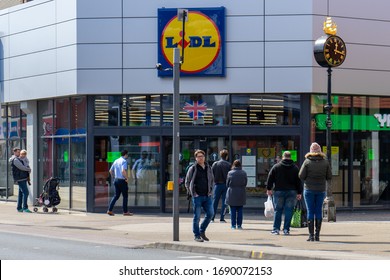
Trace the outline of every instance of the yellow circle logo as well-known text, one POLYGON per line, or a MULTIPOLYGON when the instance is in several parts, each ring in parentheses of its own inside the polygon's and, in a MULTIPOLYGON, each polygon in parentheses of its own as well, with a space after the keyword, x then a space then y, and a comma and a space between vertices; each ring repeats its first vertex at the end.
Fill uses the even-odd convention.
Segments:
POLYGON ((182 34, 183 26, 183 22, 177 20, 177 16, 173 17, 167 24, 162 32, 161 47, 165 59, 173 66, 173 49, 176 48, 183 49, 182 40, 184 35, 184 49, 185 53, 184 58, 184 62, 181 66, 181 71, 187 73, 197 73, 205 70, 215 61, 219 54, 221 47, 221 38, 220 33, 214 21, 204 14, 198 11, 188 11, 188 20, 185 24, 185 35, 182 34))

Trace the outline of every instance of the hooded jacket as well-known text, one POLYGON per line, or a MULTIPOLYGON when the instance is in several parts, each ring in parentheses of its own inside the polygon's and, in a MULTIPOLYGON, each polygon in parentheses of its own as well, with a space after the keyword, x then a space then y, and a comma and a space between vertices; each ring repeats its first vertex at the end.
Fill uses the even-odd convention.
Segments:
POLYGON ((307 153, 305 156, 305 160, 299 172, 299 177, 304 183, 304 188, 309 190, 320 191, 326 191, 326 182, 332 179, 332 175, 330 166, 325 154, 323 153, 307 153))
POLYGON ((289 159, 284 159, 273 166, 270 171, 268 175, 267 184, 267 190, 280 191, 296 190, 298 194, 302 194, 302 186, 301 181, 298 176, 299 168, 295 165, 293 160, 289 159))

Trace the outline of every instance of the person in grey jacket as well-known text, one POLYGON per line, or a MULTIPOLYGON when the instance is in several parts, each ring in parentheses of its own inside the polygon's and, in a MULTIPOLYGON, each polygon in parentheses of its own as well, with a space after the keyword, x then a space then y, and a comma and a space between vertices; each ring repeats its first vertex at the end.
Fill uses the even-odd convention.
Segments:
POLYGON ((331 180, 332 177, 331 168, 325 154, 321 152, 321 148, 318 143, 315 142, 310 145, 310 152, 305 155, 305 160, 299 172, 299 177, 304 183, 304 197, 307 209, 309 237, 307 241, 319 241, 322 222, 322 208, 323 202, 326 196, 326 183, 331 180), (315 222, 315 235, 314 232, 314 220, 315 222))
POLYGON ((242 168, 241 162, 239 160, 235 160, 232 166, 232 170, 228 172, 226 184, 228 188, 226 196, 226 204, 230 205, 231 227, 233 229, 242 229, 243 215, 243 207, 246 203, 246 196, 247 174, 242 168))
POLYGON ((18 184, 19 188, 17 203, 17 211, 21 212, 32 213, 28 208, 28 202, 27 204, 29 193, 27 182, 31 171, 30 167, 24 165, 24 162, 19 158, 20 154, 20 148, 13 148, 13 156, 8 160, 11 165, 14 182, 18 184))
POLYGON ((201 150, 196 150, 194 154, 196 162, 189 168, 185 180, 185 184, 188 194, 192 196, 193 208, 194 213, 193 220, 193 226, 194 240, 198 242, 209 241, 209 238, 206 237, 205 232, 214 214, 214 211, 212 205, 212 188, 214 184, 214 177, 211 168, 205 160, 205 152, 201 150), (200 218, 202 208, 206 214, 199 228, 200 218))

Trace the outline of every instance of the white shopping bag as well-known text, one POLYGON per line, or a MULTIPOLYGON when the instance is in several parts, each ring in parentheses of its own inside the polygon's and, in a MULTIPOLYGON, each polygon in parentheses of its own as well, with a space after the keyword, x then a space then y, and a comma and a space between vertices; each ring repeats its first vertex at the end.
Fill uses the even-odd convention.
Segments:
POLYGON ((266 218, 270 218, 273 217, 274 213, 274 209, 273 205, 272 198, 271 196, 268 196, 268 198, 266 202, 264 202, 264 215, 266 218))

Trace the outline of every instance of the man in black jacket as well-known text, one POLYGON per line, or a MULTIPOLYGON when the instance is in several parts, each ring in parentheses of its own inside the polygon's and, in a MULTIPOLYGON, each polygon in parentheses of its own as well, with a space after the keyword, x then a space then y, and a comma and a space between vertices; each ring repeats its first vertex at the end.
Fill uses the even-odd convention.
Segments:
POLYGON ((270 234, 279 235, 281 224, 281 219, 284 210, 284 227, 283 231, 284 235, 289 235, 291 219, 292 219, 293 209, 297 199, 301 200, 302 188, 301 182, 298 176, 299 170, 291 158, 291 153, 288 151, 283 152, 282 161, 281 161, 273 166, 268 175, 267 184, 267 195, 272 196, 273 194, 273 201, 275 210, 273 228, 270 234))
POLYGON ((225 214, 225 210, 226 206, 225 201, 227 189, 226 182, 228 172, 231 170, 231 163, 227 161, 228 157, 228 150, 222 149, 220 152, 220 160, 213 163, 212 168, 213 173, 214 177, 213 198, 213 202, 214 214, 211 220, 213 223, 215 218, 220 198, 221 200, 221 209, 220 222, 226 222, 224 218, 225 214))

